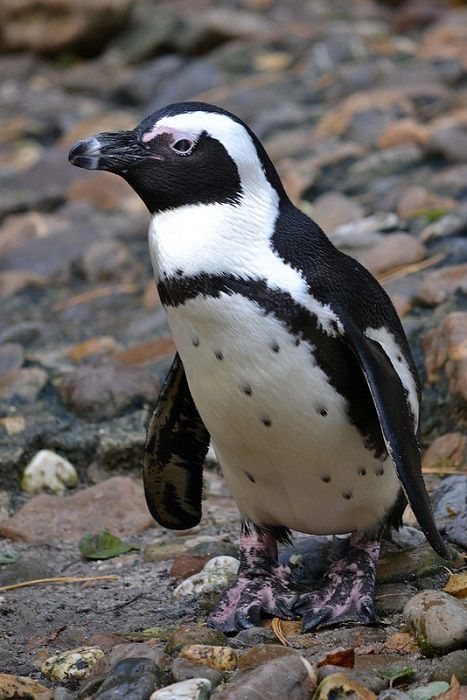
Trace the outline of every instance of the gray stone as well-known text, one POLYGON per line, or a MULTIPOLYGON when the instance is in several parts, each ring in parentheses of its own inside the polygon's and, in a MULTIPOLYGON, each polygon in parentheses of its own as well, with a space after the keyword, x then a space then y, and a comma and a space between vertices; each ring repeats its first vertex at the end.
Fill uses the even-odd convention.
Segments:
POLYGON ((21 368, 24 358, 23 348, 17 343, 6 343, 0 346, 0 379, 8 374, 21 368))
POLYGON ((432 673, 430 679, 432 681, 445 681, 450 683, 452 676, 454 675, 461 685, 467 685, 467 650, 463 649, 454 651, 441 658, 435 660, 432 673))
POLYGON ((309 700, 312 691, 317 682, 309 663, 301 657, 291 655, 276 659, 262 665, 250 672, 245 674, 231 687, 224 691, 221 697, 225 700, 274 700, 281 698, 289 700, 309 700))
POLYGON ((101 365, 83 366, 79 367, 64 380, 60 388, 60 394, 67 407, 78 415, 88 420, 99 420, 112 417, 131 407, 136 407, 145 401, 152 402, 157 398, 159 386, 157 381, 146 369, 109 363, 101 365))
POLYGON ((388 583, 378 585, 375 589, 374 601, 376 614, 383 616, 390 614, 401 613, 405 605, 418 591, 415 587, 402 583, 388 583))
POLYGON ((450 650, 459 648, 467 644, 467 610, 464 604, 446 593, 435 590, 425 590, 413 597, 406 605, 403 612, 404 618, 415 634, 419 645, 423 653, 430 655, 438 653, 445 653, 450 650))
POLYGON ((97 692, 93 697, 97 700, 116 700, 120 698, 123 700, 147 700, 151 693, 162 686, 164 681, 163 673, 151 659, 142 657, 125 658, 118 662, 107 677, 99 687, 97 692))
POLYGON ((411 700, 429 700, 438 696, 448 691, 450 686, 449 683, 441 681, 437 681, 428 684, 408 691, 408 694, 411 700))
POLYGON ((387 681, 380 677, 379 676, 364 672, 332 665, 326 665, 318 668, 317 675, 317 679, 318 685, 326 677, 336 674, 342 674, 356 681, 362 686, 377 694, 387 686, 387 681))
POLYGON ((453 126, 440 128, 436 131, 428 142, 427 147, 429 151, 441 155, 448 160, 452 162, 463 162, 467 160, 467 129, 466 125, 460 124, 453 126))
POLYGON ((464 203, 438 220, 428 225, 421 233, 421 240, 426 241, 432 239, 449 237, 455 235, 464 236, 467 223, 467 203, 464 203))
POLYGON ((178 682, 196 678, 204 678, 210 681, 211 685, 214 687, 220 684, 223 678, 221 671, 201 664, 196 664, 189 660, 184 658, 176 658, 173 662, 170 669, 174 680, 178 682))

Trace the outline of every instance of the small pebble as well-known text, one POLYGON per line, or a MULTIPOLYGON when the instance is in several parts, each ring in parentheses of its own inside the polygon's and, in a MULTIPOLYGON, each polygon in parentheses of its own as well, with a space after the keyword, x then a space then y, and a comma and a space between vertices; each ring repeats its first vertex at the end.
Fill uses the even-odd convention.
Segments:
POLYGON ((97 647, 78 647, 50 657, 41 665, 41 674, 50 680, 81 680, 88 677, 94 664, 105 655, 104 651, 97 647))
POLYGON ((206 678, 195 678, 176 683, 156 691, 150 696, 149 700, 207 700, 210 696, 211 684, 206 678))
POLYGON ((152 659, 132 657, 121 660, 115 666, 99 687, 96 693, 91 696, 97 700, 116 700, 118 697, 126 700, 141 700, 144 698, 148 698, 153 691, 162 686, 164 681, 163 674, 152 659))
POLYGON ((228 556, 218 556, 208 561, 200 572, 186 579, 175 588, 174 593, 175 598, 191 595, 198 595, 203 593, 222 590, 232 583, 238 570, 239 562, 236 558, 228 556))
POLYGON ((76 485, 78 481, 78 476, 75 467, 67 460, 49 449, 39 450, 24 470, 21 485, 22 490, 28 493, 35 493, 44 490, 48 490, 58 494, 63 493, 66 487, 70 487, 76 485))
POLYGON ((456 677, 460 685, 467 685, 467 650, 461 649, 452 652, 443 657, 436 659, 433 665, 433 670, 430 679, 432 681, 441 681, 450 682, 453 675, 456 677))
POLYGON ((180 653, 180 656, 199 664, 206 665, 219 670, 226 671, 234 670, 237 666, 237 656, 235 652, 231 647, 206 645, 200 644, 194 644, 183 647, 180 653))

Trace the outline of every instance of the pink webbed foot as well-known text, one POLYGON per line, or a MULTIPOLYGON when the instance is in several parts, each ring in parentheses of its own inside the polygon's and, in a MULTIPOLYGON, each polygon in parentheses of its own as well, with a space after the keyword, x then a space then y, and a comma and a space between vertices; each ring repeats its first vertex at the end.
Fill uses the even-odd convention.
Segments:
POLYGON ((275 538, 269 533, 260 534, 253 532, 242 534, 240 542, 240 565, 235 584, 223 596, 208 619, 208 625, 225 633, 230 634, 259 624, 262 614, 276 616, 285 619, 293 619, 297 617, 292 608, 298 597, 288 586, 290 572, 289 567, 277 564, 277 547, 275 538))
POLYGON ((326 575, 322 588, 314 592, 303 594, 293 609, 303 617, 303 628, 306 633, 318 627, 328 627, 343 623, 353 623, 368 624, 375 620, 373 598, 376 565, 378 560, 380 545, 379 540, 366 540, 358 536, 352 535, 349 541, 347 550, 344 556, 332 564, 326 575))

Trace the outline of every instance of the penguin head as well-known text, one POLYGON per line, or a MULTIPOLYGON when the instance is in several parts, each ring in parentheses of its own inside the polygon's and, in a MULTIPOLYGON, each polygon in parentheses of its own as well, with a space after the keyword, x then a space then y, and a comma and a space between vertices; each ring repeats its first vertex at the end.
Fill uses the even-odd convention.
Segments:
POLYGON ((244 196, 260 197, 265 187, 272 187, 280 197, 286 197, 278 175, 259 140, 241 120, 223 109, 203 103, 186 102, 171 105, 148 116, 134 130, 101 133, 75 144, 69 152, 69 162, 81 168, 105 170, 119 175, 125 179, 141 198, 151 213, 155 213, 188 205, 221 203, 240 204, 244 196))

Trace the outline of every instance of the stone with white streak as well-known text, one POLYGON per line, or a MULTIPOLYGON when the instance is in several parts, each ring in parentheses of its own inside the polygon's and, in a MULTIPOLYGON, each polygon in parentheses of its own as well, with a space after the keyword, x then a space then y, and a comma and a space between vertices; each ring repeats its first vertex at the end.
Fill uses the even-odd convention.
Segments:
POLYGON ((176 683, 156 691, 150 696, 149 700, 207 700, 210 694, 211 684, 207 679, 201 678, 195 678, 176 683))

